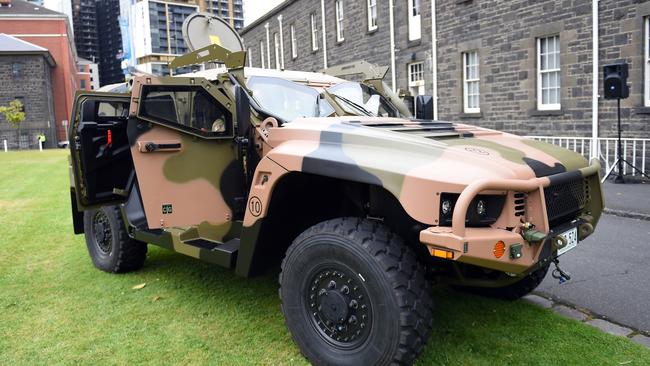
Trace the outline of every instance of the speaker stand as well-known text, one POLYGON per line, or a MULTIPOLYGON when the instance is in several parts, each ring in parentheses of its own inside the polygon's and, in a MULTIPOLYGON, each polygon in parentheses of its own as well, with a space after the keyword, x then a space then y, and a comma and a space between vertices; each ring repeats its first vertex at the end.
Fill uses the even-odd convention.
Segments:
POLYGON ((616 167, 617 169, 616 177, 613 183, 621 184, 625 184, 624 173, 624 164, 630 167, 644 177, 650 179, 648 175, 626 160, 622 158, 622 148, 621 125, 621 109, 620 104, 621 98, 617 98, 618 129, 618 138, 617 155, 617 159, 610 169, 600 182, 604 182, 613 172, 616 167))

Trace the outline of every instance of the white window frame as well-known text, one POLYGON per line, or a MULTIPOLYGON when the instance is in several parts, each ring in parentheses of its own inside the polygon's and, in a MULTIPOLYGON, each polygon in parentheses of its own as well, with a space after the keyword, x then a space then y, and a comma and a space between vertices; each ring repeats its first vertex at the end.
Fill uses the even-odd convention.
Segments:
POLYGON ((378 29, 377 21, 378 17, 378 15, 377 0, 367 0, 367 13, 368 27, 368 31, 373 31, 378 29))
POLYGON ((293 24, 291 24, 290 27, 290 39, 291 47, 292 59, 296 59, 298 57, 296 41, 295 34, 295 28, 293 24))
POLYGON ((260 41, 260 52, 261 68, 265 68, 265 63, 264 46, 263 41, 260 41))
POLYGON ((464 113, 480 113, 480 63, 479 54, 477 50, 462 52, 463 66, 463 109, 464 113), (470 107, 470 97, 475 97, 477 97, 477 105, 470 107), (476 84, 476 93, 471 93, 470 87, 476 84), (474 68, 474 75, 468 72, 470 68, 474 68))
MULTIPOLYGON (((537 58, 537 110, 561 110, 561 97, 562 93, 561 82, 561 42, 558 34, 537 38, 537 52, 536 50, 537 58), (557 76, 558 80, 557 84, 558 94, 558 103, 543 103, 543 94, 544 90, 543 85, 543 74, 553 74, 557 76), (556 67, 543 69, 541 47, 543 40, 547 40, 547 45, 549 39, 557 39, 557 50, 551 53, 548 52, 548 45, 546 55, 553 54, 553 55, 558 54, 560 57, 559 63, 556 67)), ((547 55, 547 60, 549 59, 547 55)), ((551 89, 556 89, 555 87, 551 89)))
POLYGON ((319 49, 318 38, 318 28, 316 22, 315 15, 316 14, 312 13, 310 15, 311 35, 312 51, 316 51, 319 49))
POLYGON ((650 107, 650 16, 645 18, 644 25, 644 46, 644 59, 645 69, 644 90, 645 88, 644 104, 646 107, 650 107))
POLYGON ((273 33, 274 50, 275 68, 278 70, 282 69, 281 68, 280 51, 280 47, 279 34, 276 32, 273 33))
POLYGON ((421 0, 407 0, 408 20, 408 40, 411 41, 419 40, 421 37, 421 11, 422 7, 421 4, 421 0))
POLYGON ((413 97, 420 95, 425 95, 424 65, 425 64, 421 61, 408 64, 408 87, 413 97))
POLYGON ((345 40, 344 35, 344 21, 343 0, 336 0, 335 3, 336 28, 337 42, 341 42, 345 40))

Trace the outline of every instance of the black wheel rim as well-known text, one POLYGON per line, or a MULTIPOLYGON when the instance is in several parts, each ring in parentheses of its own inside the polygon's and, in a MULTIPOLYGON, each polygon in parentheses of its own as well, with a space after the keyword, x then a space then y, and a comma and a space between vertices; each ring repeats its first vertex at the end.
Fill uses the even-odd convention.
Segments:
POLYGON ((93 237, 95 242, 96 247, 104 254, 110 254, 112 247, 112 234, 111 230, 110 223, 106 214, 101 210, 99 210, 94 214, 92 222, 93 237))
POLYGON ((306 302, 306 309, 312 324, 321 338, 336 348, 344 350, 355 348, 364 343, 369 336, 372 325, 372 309, 368 293, 361 275, 339 264, 332 264, 314 270, 309 277, 306 302))

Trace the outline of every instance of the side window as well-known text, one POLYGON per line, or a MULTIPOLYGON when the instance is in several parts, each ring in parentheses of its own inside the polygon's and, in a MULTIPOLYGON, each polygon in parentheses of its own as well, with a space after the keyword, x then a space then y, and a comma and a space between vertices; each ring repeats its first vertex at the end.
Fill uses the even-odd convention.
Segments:
POLYGON ((164 124, 203 136, 209 137, 232 136, 232 120, 230 112, 218 103, 206 90, 199 86, 171 86, 147 85, 142 87, 142 94, 139 117, 164 124))

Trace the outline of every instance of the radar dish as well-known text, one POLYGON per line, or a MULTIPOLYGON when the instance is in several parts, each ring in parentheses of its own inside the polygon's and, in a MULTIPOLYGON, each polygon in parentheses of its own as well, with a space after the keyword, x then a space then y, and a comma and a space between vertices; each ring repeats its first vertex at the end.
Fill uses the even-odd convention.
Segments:
POLYGON ((197 12, 188 16, 185 20, 182 27, 182 33, 186 44, 191 51, 197 50, 213 44, 216 44, 232 52, 244 51, 243 42, 235 30, 223 19, 208 13, 202 12, 197 12))

